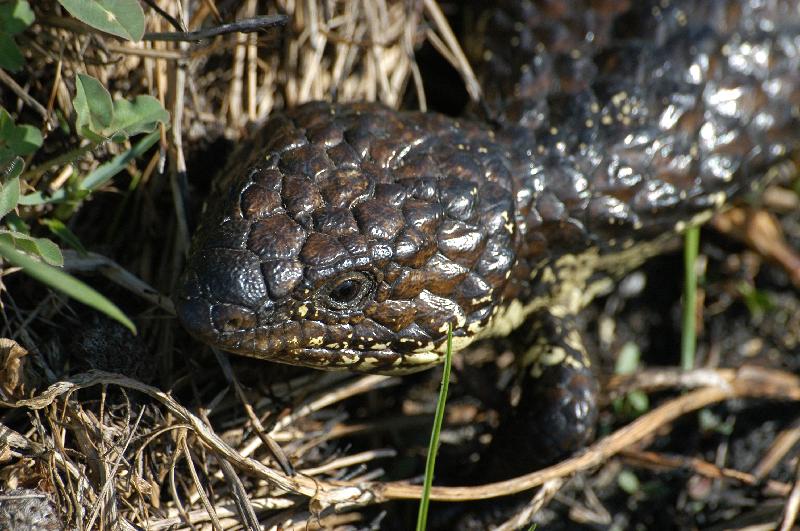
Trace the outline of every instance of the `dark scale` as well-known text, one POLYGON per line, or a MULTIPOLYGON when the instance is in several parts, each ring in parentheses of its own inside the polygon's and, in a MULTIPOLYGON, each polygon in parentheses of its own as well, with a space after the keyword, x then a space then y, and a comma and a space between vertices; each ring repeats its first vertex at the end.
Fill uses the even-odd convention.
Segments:
POLYGON ((753 186, 776 165, 789 158, 798 148, 800 85, 800 1, 714 0, 659 1, 589 0, 544 0, 491 8, 476 17, 476 62, 494 124, 416 112, 398 112, 374 103, 333 104, 315 101, 274 116, 217 179, 176 298, 181 321, 197 338, 226 350, 268 360, 317 368, 400 374, 420 370, 441 362, 449 325, 458 349, 479 337, 507 334, 527 320, 535 336, 528 357, 531 378, 521 402, 543 424, 542 435, 564 448, 581 444, 591 433, 596 388, 573 316, 596 295, 606 292, 616 278, 663 250, 666 241, 690 225, 702 222, 734 195, 753 186))

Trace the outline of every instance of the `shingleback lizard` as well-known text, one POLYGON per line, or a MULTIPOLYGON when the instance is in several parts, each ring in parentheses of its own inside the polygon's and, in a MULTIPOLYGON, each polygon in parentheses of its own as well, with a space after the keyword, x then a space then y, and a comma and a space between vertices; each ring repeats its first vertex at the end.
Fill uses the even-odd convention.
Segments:
POLYGON ((237 153, 213 186, 176 299, 181 322, 198 339, 237 354, 308 367, 383 373, 413 372, 441 362, 450 325, 456 350, 479 338, 506 334, 527 320, 539 330, 533 369, 542 384, 561 388, 558 417, 567 430, 591 431, 595 388, 574 315, 595 296, 608 291, 613 281, 661 251, 665 241, 688 226, 702 222, 734 196, 759 181, 769 168, 793 155, 800 137, 800 0, 687 0, 683 1, 545 0, 512 3, 477 16, 482 53, 478 66, 494 124, 412 111, 395 111, 378 104, 311 102, 275 115, 237 153))

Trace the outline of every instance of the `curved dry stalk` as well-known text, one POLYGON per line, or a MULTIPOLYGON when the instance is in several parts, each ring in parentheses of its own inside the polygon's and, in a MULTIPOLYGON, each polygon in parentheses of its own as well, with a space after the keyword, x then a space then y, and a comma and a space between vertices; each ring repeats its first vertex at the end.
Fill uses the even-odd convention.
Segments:
POLYGON ((668 389, 694 389, 704 387, 718 387, 724 389, 729 387, 728 381, 730 376, 726 375, 725 370, 717 369, 696 369, 687 371, 677 367, 655 367, 628 374, 616 374, 610 377, 604 385, 610 400, 636 390, 651 392, 668 389))
MULTIPOLYGON (((508 480, 482 485, 467 487, 433 487, 430 499, 440 501, 463 501, 494 498, 519 493, 541 485, 550 480, 571 475, 579 471, 598 466, 628 446, 638 442, 685 414, 724 400, 735 398, 762 398, 800 401, 800 378, 787 372, 753 367, 743 367, 739 369, 721 369, 716 371, 724 380, 727 385, 723 387, 705 387, 673 399, 639 418, 588 448, 585 452, 550 467, 508 480)), ((421 496, 422 486, 399 481, 372 486, 379 496, 378 502, 393 499, 416 499, 421 496)))
MULTIPOLYGON (((698 458, 672 455, 633 449, 626 449, 619 454, 626 462, 638 467, 643 467, 658 471, 679 469, 690 470, 694 474, 711 479, 734 481, 740 484, 754 487, 759 485, 763 480, 754 474, 716 465, 698 458)), ((786 497, 791 489, 791 485, 775 480, 765 480, 763 484, 763 491, 765 496, 773 496, 786 497)))

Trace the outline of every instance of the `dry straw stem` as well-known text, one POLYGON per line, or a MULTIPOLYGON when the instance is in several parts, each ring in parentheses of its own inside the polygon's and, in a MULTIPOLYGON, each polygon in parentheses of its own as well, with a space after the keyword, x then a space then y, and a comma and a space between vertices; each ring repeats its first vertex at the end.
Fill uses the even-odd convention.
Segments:
POLYGON ((566 482, 567 478, 557 478, 546 481, 536 493, 530 502, 528 503, 512 517, 495 528, 495 531, 514 531, 520 529, 530 524, 533 518, 542 508, 548 504, 566 482))
POLYGON ((785 505, 781 521, 778 527, 778 531, 789 531, 794 528, 794 524, 798 516, 798 511, 800 511, 800 460, 798 460, 795 469, 795 480, 785 505))
MULTIPOLYGON (((800 379, 787 372, 751 367, 743 367, 739 369, 720 369, 716 371, 724 385, 701 388, 667 402, 591 446, 583 453, 550 467, 508 480, 474 487, 433 487, 430 499, 444 501, 461 501, 492 498, 517 493, 539 486, 552 479, 569 476, 579 471, 601 465, 611 456, 655 433, 659 429, 687 413, 721 401, 736 398, 763 398, 800 401, 800 379)), ((421 487, 403 482, 393 482, 382 485, 380 499, 392 499, 396 498, 415 499, 421 495, 421 487)))
MULTIPOLYGON (((731 480, 743 485, 758 486, 763 480, 754 474, 716 465, 698 458, 644 451, 633 449, 627 449, 620 452, 620 456, 628 463, 640 467, 644 467, 659 471, 682 469, 690 470, 696 474, 710 479, 731 480)), ((764 484, 764 494, 784 497, 788 495, 791 487, 788 483, 768 479, 764 484)))
POLYGON ((170 315, 175 315, 175 309, 172 300, 130 272, 112 259, 97 253, 89 252, 84 255, 68 249, 63 251, 65 262, 64 267, 67 271, 81 273, 96 272, 101 274, 111 281, 142 299, 162 309, 170 315))
POLYGON ((30 106, 47 122, 49 126, 54 128, 57 125, 55 121, 51 116, 47 109, 43 106, 22 87, 8 74, 4 70, 0 69, 0 83, 4 84, 22 100, 26 104, 30 106))
POLYGON ((775 437, 770 446, 756 466, 753 468, 752 475, 759 481, 763 480, 795 446, 800 439, 800 419, 796 419, 791 425, 784 429, 775 437))
MULTIPOLYGON (((609 458, 651 435, 685 414, 724 400, 736 398, 756 398, 800 401, 800 379, 786 372, 752 367, 744 367, 739 369, 721 369, 713 372, 718 376, 719 385, 700 388, 670 400, 591 446, 583 453, 551 467, 505 481, 470 487, 434 487, 431 494, 433 500, 450 501, 462 501, 492 498, 521 492, 602 464, 609 458)), ((314 508, 320 510, 330 506, 340 509, 350 506, 371 504, 393 499, 417 499, 421 494, 421 487, 404 482, 319 481, 301 473, 290 477, 238 452, 219 437, 209 425, 162 391, 126 377, 109 373, 91 372, 54 384, 39 396, 2 405, 9 407, 23 407, 36 410, 51 406, 60 397, 80 389, 96 385, 116 385, 144 393, 166 406, 179 422, 190 428, 205 445, 242 472, 264 479, 280 489, 312 498, 314 508)))

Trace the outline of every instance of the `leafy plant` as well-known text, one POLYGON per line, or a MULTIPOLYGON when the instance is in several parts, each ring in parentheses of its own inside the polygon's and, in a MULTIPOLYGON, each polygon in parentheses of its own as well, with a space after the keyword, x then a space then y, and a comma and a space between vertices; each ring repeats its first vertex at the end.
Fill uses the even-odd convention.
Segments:
MULTIPOLYGON (((0 256, 8 262, 21 268, 23 272, 45 284, 105 313, 135 331, 135 326, 115 305, 92 288, 59 269, 65 263, 59 246, 48 238, 31 236, 29 226, 14 213, 20 203, 21 175, 25 165, 22 155, 32 155, 42 144, 42 138, 38 129, 28 125, 16 125, 8 112, 0 106, 0 170, 2 177, 0 184, 0 220, 4 224, 0 229, 0 256)), ((65 238, 72 234, 59 220, 44 220, 43 224, 50 227, 53 232, 65 238)))
MULTIPOLYGON (((81 252, 86 252, 79 240, 67 227, 63 220, 70 215, 79 202, 125 168, 131 159, 140 156, 159 140, 158 125, 168 123, 169 115, 157 99, 147 95, 140 95, 131 101, 120 99, 114 100, 109 92, 97 79, 85 74, 78 74, 75 80, 76 93, 73 102, 75 113, 75 131, 90 142, 43 163, 25 173, 25 160, 31 158, 43 146, 43 138, 39 129, 31 125, 17 124, 6 108, 0 107, 0 257, 37 280, 107 314, 135 332, 135 326, 116 306, 90 287, 59 269, 65 262, 59 245, 47 238, 33 236, 29 226, 16 212, 20 206, 65 203, 71 207, 57 212, 54 218, 39 218, 38 222, 63 242, 81 252), (37 178, 52 168, 73 163, 86 153, 107 142, 121 143, 144 132, 147 136, 108 163, 103 164, 85 176, 77 176, 70 185, 50 194, 35 191, 22 195, 24 182, 37 178)), ((137 0, 57 0, 71 15, 92 27, 128 40, 140 40, 144 33, 144 14, 137 0)), ((18 72, 24 65, 24 57, 14 38, 34 22, 35 17, 27 0, 0 1, 0 68, 18 72)))

